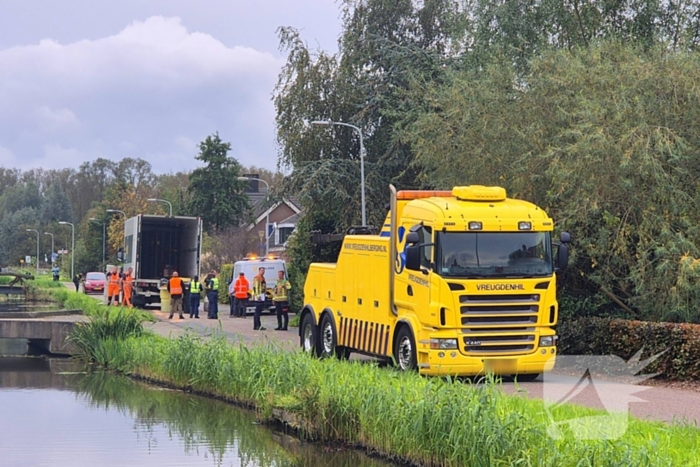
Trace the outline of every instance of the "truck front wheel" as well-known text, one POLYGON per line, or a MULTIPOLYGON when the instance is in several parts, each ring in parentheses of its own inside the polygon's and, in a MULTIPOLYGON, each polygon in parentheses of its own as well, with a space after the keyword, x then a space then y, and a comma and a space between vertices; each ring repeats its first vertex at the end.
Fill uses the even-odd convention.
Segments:
POLYGON ((321 342, 320 351, 320 355, 322 358, 326 358, 334 356, 338 350, 337 347, 337 339, 335 327, 332 318, 329 313, 325 313, 321 321, 320 344, 321 342))
POLYGON ((394 356, 396 364, 401 371, 415 371, 417 368, 417 358, 415 341, 409 326, 402 326, 400 330, 398 331, 394 349, 394 356))
POLYGON ((318 356, 317 340, 316 336, 317 332, 317 328, 315 324, 311 313, 307 313, 302 320, 301 326, 300 343, 303 351, 313 356, 318 356))

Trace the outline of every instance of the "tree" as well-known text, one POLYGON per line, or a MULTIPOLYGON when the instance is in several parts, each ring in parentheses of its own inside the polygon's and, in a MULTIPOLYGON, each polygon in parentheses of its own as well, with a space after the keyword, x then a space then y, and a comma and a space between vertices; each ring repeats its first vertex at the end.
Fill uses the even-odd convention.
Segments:
POLYGON ((42 199, 37 185, 33 183, 19 183, 6 191, 2 198, 3 212, 6 214, 11 213, 26 208, 32 208, 36 210, 40 210, 42 199))
POLYGON ((37 228, 39 218, 37 209, 33 207, 26 207, 6 214, 0 222, 0 264, 4 265, 9 264, 15 266, 19 266, 19 260, 24 258, 27 255, 35 256, 36 252, 36 239, 35 234, 25 230, 28 228, 37 228))
POLYGON ((152 168, 150 163, 142 159, 124 158, 116 164, 113 169, 114 176, 116 179, 128 184, 132 185, 137 188, 144 183, 150 187, 154 184, 156 177, 152 172, 152 168))
POLYGON ((73 219, 71 203, 64 191, 60 181, 54 181, 45 193, 42 201, 40 214, 41 222, 44 224, 54 221, 70 221, 73 219))
POLYGON ((205 227, 208 231, 219 230, 239 225, 246 219, 250 211, 250 206, 248 198, 244 193, 245 184, 237 180, 241 167, 237 160, 227 155, 230 150, 230 143, 223 143, 217 132, 209 136, 199 145, 200 151, 196 159, 206 163, 205 167, 195 169, 191 174, 188 192, 191 197, 190 212, 201 217, 205 227))
POLYGON ((157 176, 154 186, 154 190, 156 197, 168 200, 172 205, 174 215, 186 216, 189 215, 189 207, 191 202, 190 195, 188 191, 190 172, 178 172, 174 174, 163 174, 157 176))
POLYGON ((101 202, 107 189, 114 181, 115 163, 110 160, 99 158, 94 161, 81 164, 79 171, 70 179, 69 189, 65 189, 71 201, 73 208, 73 212, 77 219, 82 219, 91 207, 93 202, 97 203, 101 202))
POLYGON ((700 78, 700 55, 696 53, 670 53, 662 48, 650 51, 613 42, 574 51, 550 51, 532 62, 525 86, 518 86, 514 68, 492 66, 481 72, 469 70, 454 73, 443 86, 415 88, 415 93, 430 104, 407 133, 429 187, 448 188, 457 184, 496 184, 506 187, 510 196, 527 199, 544 208, 560 228, 571 231, 575 239, 572 266, 562 282, 573 298, 592 296, 605 306, 599 310, 579 309, 584 313, 619 313, 613 299, 622 300, 639 318, 700 321, 695 305, 700 297, 696 284, 700 276, 700 212, 697 208, 700 192, 696 179, 700 169, 700 158, 694 148, 700 147, 700 92, 695 84, 700 78))

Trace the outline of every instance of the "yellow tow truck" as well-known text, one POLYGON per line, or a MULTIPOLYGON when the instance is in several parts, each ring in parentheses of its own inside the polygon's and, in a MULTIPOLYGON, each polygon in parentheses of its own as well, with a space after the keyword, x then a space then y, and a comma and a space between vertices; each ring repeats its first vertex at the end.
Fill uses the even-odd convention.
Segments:
POLYGON ((556 271, 566 268, 570 235, 563 231, 558 242, 552 243, 553 222, 543 210, 528 201, 507 198, 504 187, 458 186, 449 191, 398 191, 391 185, 391 209, 379 234, 345 235, 337 263, 311 263, 304 287, 304 306, 301 313, 300 344, 303 350, 316 356, 346 358, 353 352, 391 360, 402 370, 416 370, 425 375, 473 376, 482 374, 517 375, 520 380, 533 379, 552 368, 556 357, 558 306, 556 295, 556 271))

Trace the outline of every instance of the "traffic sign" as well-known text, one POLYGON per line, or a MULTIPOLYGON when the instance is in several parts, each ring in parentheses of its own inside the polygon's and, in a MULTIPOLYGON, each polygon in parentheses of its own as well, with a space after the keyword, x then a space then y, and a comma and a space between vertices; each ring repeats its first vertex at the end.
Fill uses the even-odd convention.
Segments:
POLYGON ((63 255, 68 254, 68 250, 62 249, 60 250, 58 250, 58 254, 62 254, 63 255))

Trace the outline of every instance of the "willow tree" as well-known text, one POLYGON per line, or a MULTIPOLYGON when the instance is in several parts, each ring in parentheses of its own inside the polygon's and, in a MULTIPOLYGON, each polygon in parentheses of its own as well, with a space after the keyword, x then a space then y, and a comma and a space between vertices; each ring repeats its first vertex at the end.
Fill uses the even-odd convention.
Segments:
POLYGON ((700 296, 696 284, 699 274, 700 217, 697 175, 700 171, 700 156, 695 148, 700 147, 700 92, 696 85, 700 77, 700 56, 696 53, 640 52, 638 48, 611 43, 597 47, 548 53, 531 63, 531 73, 519 79, 505 67, 496 67, 480 72, 454 73, 449 82, 423 96, 429 107, 402 136, 413 145, 418 161, 433 186, 448 186, 458 181, 504 185, 513 196, 526 198, 547 209, 560 228, 568 229, 574 236, 575 262, 565 280, 574 297, 584 297, 594 293, 612 309, 622 304, 629 314, 643 318, 700 320, 694 304, 700 296))

